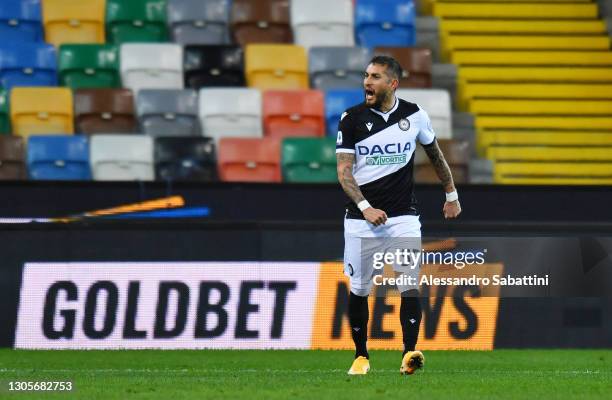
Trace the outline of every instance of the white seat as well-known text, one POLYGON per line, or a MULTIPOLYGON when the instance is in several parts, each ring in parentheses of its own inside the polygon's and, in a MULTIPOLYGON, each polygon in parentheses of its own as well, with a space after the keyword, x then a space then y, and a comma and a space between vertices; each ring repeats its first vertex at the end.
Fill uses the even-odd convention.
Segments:
POLYGON ((259 138, 263 136, 262 119, 262 95, 258 89, 248 88, 227 88, 221 89, 205 88, 200 90, 199 97, 199 116, 204 136, 215 138, 216 143, 220 138, 229 137, 246 137, 259 138))
POLYGON ((291 19, 295 44, 308 48, 314 46, 354 46, 354 23, 353 4, 352 0, 291 0, 291 19))
POLYGON ((136 93, 139 89, 182 89, 184 84, 183 75, 183 49, 181 45, 173 44, 149 43, 129 43, 121 45, 120 56, 120 65, 122 82, 124 87, 131 89, 136 93))
POLYGON ((123 181, 138 180, 147 181, 154 180, 154 176, 153 138, 148 136, 131 134, 127 135, 113 134, 98 134, 92 136, 90 140, 90 158, 92 174, 94 180, 115 181, 123 181))
POLYGON ((398 89, 396 93, 398 97, 407 101, 417 104, 428 113, 437 138, 442 139, 452 139, 452 123, 451 100, 448 91, 439 89, 398 89))

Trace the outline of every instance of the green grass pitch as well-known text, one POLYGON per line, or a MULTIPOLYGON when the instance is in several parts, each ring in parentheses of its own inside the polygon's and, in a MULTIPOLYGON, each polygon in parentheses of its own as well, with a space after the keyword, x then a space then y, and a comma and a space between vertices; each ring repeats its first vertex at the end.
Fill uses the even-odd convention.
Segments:
POLYGON ((425 351, 426 368, 411 376, 399 376, 400 352, 371 351, 371 371, 367 376, 346 376, 352 358, 351 351, 229 351, 223 350, 157 351, 22 351, 3 349, 0 353, 0 399, 80 398, 85 399, 213 399, 226 398, 247 400, 258 399, 347 399, 356 400, 389 398, 400 399, 587 399, 612 399, 612 350, 497 350, 489 352, 459 351, 425 351), (50 393, 8 393, 8 381, 47 381, 72 380, 76 389, 68 394, 50 393))

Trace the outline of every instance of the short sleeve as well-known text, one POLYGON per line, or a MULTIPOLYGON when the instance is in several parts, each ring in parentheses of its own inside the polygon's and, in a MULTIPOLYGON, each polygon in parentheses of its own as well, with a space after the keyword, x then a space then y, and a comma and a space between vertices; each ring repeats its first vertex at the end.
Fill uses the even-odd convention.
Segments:
POLYGON ((338 127, 338 131, 336 141, 336 153, 355 153, 355 143, 354 130, 350 121, 352 120, 352 116, 349 115, 348 112, 344 112, 341 117, 338 127))
POLYGON ((419 113, 420 113, 419 124, 419 132, 417 138, 419 142, 423 145, 427 145, 432 144, 436 136, 434 131, 432 125, 431 121, 426 111, 420 108, 419 113))

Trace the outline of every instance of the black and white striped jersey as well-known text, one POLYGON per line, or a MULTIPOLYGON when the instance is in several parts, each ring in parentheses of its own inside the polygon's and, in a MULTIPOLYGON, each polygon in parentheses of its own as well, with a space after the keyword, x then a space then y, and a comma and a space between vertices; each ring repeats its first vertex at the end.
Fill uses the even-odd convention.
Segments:
MULTIPOLYGON (((434 142, 435 136, 428 114, 416 104, 396 98, 394 106, 387 114, 367 107, 365 103, 349 108, 342 114, 338 130, 336 153, 348 153, 355 154, 354 177, 365 198, 373 207, 385 211, 389 217, 418 214, 414 194, 413 169, 416 141, 426 146, 434 142)), ((354 202, 350 201, 347 204, 347 218, 364 219, 354 202)))

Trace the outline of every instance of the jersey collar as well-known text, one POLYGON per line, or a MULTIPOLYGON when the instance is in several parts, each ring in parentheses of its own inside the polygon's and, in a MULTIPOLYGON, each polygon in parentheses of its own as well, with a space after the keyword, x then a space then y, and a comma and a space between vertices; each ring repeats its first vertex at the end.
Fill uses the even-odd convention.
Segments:
POLYGON ((397 96, 395 96, 395 101, 394 105, 391 110, 390 110, 386 113, 380 111, 372 108, 370 108, 371 111, 379 115, 387 122, 391 114, 398 108, 399 102, 397 96))

